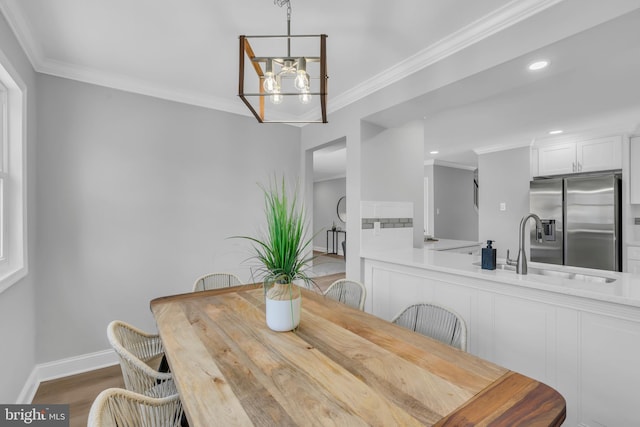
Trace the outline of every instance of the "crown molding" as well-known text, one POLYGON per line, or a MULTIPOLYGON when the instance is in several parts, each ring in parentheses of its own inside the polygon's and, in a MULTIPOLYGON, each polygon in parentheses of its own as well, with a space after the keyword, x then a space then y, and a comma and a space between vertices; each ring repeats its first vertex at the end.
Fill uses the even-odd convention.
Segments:
POLYGON ((505 151, 518 148, 529 147, 533 145, 533 140, 528 142, 521 142, 512 144, 504 145, 496 145, 488 146, 477 148, 473 150, 477 155, 487 154, 496 152, 505 151))
POLYGON ((433 159, 429 159, 424 161, 424 166, 441 166, 446 167, 466 170, 473 171, 477 169, 477 166, 472 166, 465 164, 440 160, 433 159))
MULTIPOLYGON (((392 84, 453 54, 540 12, 564 0, 512 0, 512 1, 457 31, 340 95, 333 97, 327 112, 332 113, 382 88, 392 84)), ((4 15, 35 70, 42 73, 154 97, 247 116, 251 116, 239 100, 234 102, 221 98, 182 90, 178 88, 167 88, 137 79, 93 69, 55 61, 45 58, 41 47, 34 37, 15 0, 6 0, 0 3, 0 10, 4 15)))
POLYGON ((564 0, 512 0, 512 1, 422 50, 417 53, 347 91, 333 98, 328 112, 334 112, 382 88, 392 84, 411 74, 421 70, 495 34, 524 20, 564 0))
POLYGON ((464 164, 459 163, 440 160, 437 159, 433 161, 435 166, 440 166, 458 169, 473 171, 477 169, 477 166, 472 166, 464 164))
POLYGON ((15 0, 6 0, 0 3, 0 11, 5 17, 11 29, 31 64, 33 68, 37 71, 37 67, 42 61, 44 56, 40 44, 36 42, 31 31, 18 7, 15 0))
POLYGON ((210 96, 155 84, 144 80, 102 71, 86 67, 72 66, 66 63, 50 60, 46 60, 40 63, 36 71, 41 73, 97 85, 159 98, 212 109, 221 110, 236 114, 253 117, 238 97, 236 102, 214 96, 210 96))

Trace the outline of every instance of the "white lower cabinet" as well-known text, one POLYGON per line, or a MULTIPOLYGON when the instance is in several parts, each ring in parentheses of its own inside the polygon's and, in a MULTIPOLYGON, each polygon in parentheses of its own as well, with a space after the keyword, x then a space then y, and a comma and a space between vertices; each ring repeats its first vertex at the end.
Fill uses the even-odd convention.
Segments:
POLYGON ((640 246, 627 246, 627 264, 625 270, 626 272, 634 274, 640 274, 640 246))
POLYGON ((578 400, 582 416, 579 420, 583 425, 594 426, 633 426, 640 425, 640 416, 638 412, 640 405, 640 395, 637 390, 640 379, 640 366, 638 360, 640 337, 640 329, 637 321, 629 321, 615 317, 582 312, 580 316, 578 326, 579 341, 577 359, 578 400))
POLYGON ((599 301, 593 301, 571 296, 465 276, 365 259, 364 268, 367 291, 367 311, 388 320, 408 305, 419 302, 432 301, 449 307, 460 313, 467 323, 469 352, 507 368, 539 380, 559 391, 567 401, 567 418, 564 425, 585 427, 620 426, 640 425, 640 394, 637 390, 640 379, 640 309, 599 301))

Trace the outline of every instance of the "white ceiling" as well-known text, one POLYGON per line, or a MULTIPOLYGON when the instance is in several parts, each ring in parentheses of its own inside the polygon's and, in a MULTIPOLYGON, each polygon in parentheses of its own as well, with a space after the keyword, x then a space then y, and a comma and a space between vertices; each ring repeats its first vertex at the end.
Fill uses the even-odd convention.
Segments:
MULTIPOLYGON (((0 8, 37 71, 110 87, 245 115, 250 114, 237 96, 238 35, 286 34, 286 9, 275 6, 272 0, 0 0, 0 8)), ((585 127, 583 119, 588 117, 592 127, 606 115, 609 121, 630 121, 640 100, 638 92, 640 23, 637 12, 625 21, 594 33, 579 34, 539 52, 552 55, 552 66, 544 73, 533 77, 522 71, 522 63, 515 60, 470 77, 368 118, 372 122, 385 126, 397 126, 407 121, 425 117, 426 140, 440 151, 438 159, 467 163, 475 161, 470 148, 526 143, 541 137, 548 126, 585 127), (604 62, 596 62, 600 55, 605 55, 604 62)), ((365 96, 374 88, 382 88, 446 56, 448 49, 461 49, 508 27, 526 23, 527 18, 560 3, 574 9, 576 18, 594 12, 581 0, 409 0, 394 2, 378 0, 324 1, 292 0, 292 34, 328 34, 329 113, 365 96)), ((639 0, 615 0, 616 8, 640 8, 639 0)), ((333 148, 328 154, 335 164, 345 150, 333 148)), ((323 177, 335 176, 338 172, 328 169, 323 177)))
MULTIPOLYGON (((280 8, 271 0, 31 0, 0 0, 0 7, 9 21, 37 71, 247 115, 248 111, 237 96, 239 35, 286 34, 286 7, 280 8)), ((328 34, 327 46, 331 109, 347 104, 367 93, 366 89, 357 87, 362 81, 379 86, 379 74, 457 31, 468 26, 509 2, 505 0, 404 0, 399 3, 377 0, 292 0, 291 34, 328 34)), ((512 7, 504 14, 508 17, 521 12, 522 7, 512 7)))

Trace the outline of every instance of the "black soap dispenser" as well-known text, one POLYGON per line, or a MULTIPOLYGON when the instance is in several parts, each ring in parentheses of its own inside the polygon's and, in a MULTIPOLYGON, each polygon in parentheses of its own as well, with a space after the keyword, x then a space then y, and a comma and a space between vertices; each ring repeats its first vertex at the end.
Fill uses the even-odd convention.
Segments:
POLYGON ((492 247, 492 243, 495 242, 491 240, 487 240, 487 247, 482 249, 482 256, 481 265, 482 269, 492 270, 496 270, 496 249, 492 247))

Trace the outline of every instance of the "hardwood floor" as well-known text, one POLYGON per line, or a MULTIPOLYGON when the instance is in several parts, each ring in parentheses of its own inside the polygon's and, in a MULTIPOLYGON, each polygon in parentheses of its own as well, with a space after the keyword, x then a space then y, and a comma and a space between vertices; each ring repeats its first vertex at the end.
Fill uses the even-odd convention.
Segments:
POLYGON ((109 367, 41 383, 32 402, 36 404, 69 404, 70 420, 70 427, 86 427, 89 412, 91 405, 99 393, 105 389, 112 387, 125 388, 119 364, 109 367))
MULTIPOLYGON (((124 384, 119 364, 109 367, 41 383, 32 402, 36 404, 70 404, 70 427, 86 427, 88 416, 91 405, 99 393, 103 390, 111 387, 124 388, 124 384)), ((321 290, 325 290, 334 281, 345 277, 345 273, 338 273, 314 278, 314 280, 321 290)))
POLYGON ((313 279, 316 285, 323 291, 327 289, 334 281, 345 278, 345 273, 335 273, 337 274, 333 274, 319 277, 313 279))

